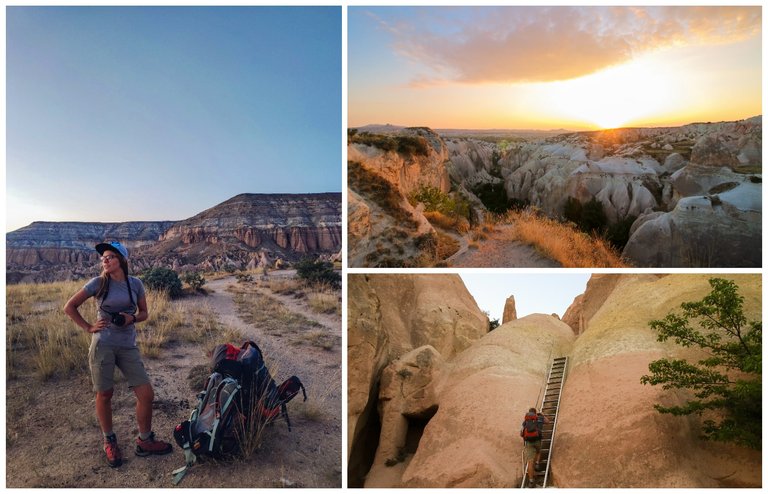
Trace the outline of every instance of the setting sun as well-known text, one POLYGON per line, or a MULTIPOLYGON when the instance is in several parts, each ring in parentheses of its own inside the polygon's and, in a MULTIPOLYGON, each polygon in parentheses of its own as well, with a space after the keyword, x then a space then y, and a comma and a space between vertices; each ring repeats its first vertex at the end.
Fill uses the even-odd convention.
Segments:
POLYGON ((670 106, 670 90, 673 84, 651 61, 643 60, 608 69, 577 79, 547 84, 542 87, 542 97, 550 106, 553 113, 561 112, 570 119, 591 123, 601 128, 614 128, 624 126, 642 118, 662 111, 670 106))
POLYGON ((349 72, 348 125, 352 127, 375 123, 430 127, 436 129, 558 129, 581 130, 603 128, 682 125, 695 122, 738 120, 761 114, 761 9, 757 7, 640 7, 636 8, 570 7, 500 7, 416 8, 356 7, 350 9, 348 60, 349 72))

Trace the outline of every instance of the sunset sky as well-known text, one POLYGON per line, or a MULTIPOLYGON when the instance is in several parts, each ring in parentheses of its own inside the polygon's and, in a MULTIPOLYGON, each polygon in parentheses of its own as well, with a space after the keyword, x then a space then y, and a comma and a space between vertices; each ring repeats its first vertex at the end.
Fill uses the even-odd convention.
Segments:
POLYGON ((161 7, 6 7, 6 232, 38 220, 71 221, 183 220, 241 193, 284 193, 337 192, 341 190, 342 91, 341 62, 342 36, 340 7, 161 7))
POLYGON ((508 7, 350 7, 348 17, 348 125, 385 124, 447 128, 585 129, 627 126, 662 126, 704 121, 738 120, 761 114, 761 7, 532 7, 512 6, 508 7))

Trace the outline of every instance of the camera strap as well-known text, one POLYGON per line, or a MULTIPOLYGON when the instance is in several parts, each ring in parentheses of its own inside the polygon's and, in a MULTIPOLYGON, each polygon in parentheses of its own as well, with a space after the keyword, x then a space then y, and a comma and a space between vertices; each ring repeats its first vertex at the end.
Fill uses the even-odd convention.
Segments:
MULTIPOLYGON (((104 301, 109 294, 110 283, 111 281, 111 277, 107 276, 106 284, 106 288, 104 293, 99 304, 99 309, 103 311, 111 314, 111 312, 104 310, 102 306, 104 301)), ((126 281, 131 307, 132 308, 136 306, 134 300, 130 283, 130 277, 126 274, 126 281)))

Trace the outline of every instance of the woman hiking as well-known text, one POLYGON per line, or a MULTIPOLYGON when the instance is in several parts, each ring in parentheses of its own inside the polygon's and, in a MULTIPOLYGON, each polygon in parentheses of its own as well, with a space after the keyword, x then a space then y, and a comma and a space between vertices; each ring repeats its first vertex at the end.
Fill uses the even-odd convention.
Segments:
POLYGON ((120 369, 136 396, 136 412, 139 434, 135 442, 135 452, 136 456, 160 455, 172 452, 171 444, 156 440, 151 428, 154 392, 137 347, 135 324, 148 319, 148 308, 143 284, 139 278, 128 276, 128 250, 120 242, 99 243, 95 248, 101 256, 102 271, 100 276, 92 279, 65 303, 64 311, 77 325, 92 335, 89 353, 89 365, 96 398, 96 413, 104 438, 104 450, 110 467, 119 467, 122 463, 122 455, 113 429, 111 400, 113 392, 115 366, 120 369), (98 304, 97 321, 92 324, 84 319, 78 308, 90 297, 95 297, 98 304))

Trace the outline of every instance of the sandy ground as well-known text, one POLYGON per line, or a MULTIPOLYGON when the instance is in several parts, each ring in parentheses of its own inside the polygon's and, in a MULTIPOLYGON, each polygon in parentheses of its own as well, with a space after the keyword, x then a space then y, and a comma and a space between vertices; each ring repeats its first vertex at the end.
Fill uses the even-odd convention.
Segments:
POLYGON ((536 249, 514 239, 514 225, 497 225, 494 231, 488 234, 488 238, 462 248, 455 254, 446 260, 451 267, 498 267, 502 268, 513 267, 561 267, 557 262, 541 255, 536 249), (473 248, 473 244, 478 248, 473 248))
MULTIPOLYGON (((7 382, 7 430, 6 447, 6 487, 104 487, 171 488, 171 471, 185 464, 183 454, 171 438, 176 424, 188 418, 202 384, 198 379, 188 379, 193 367, 209 364, 199 345, 174 344, 161 359, 144 359, 154 387, 153 428, 159 438, 174 443, 174 452, 168 455, 142 458, 134 456, 132 442, 137 432, 133 396, 123 380, 118 381, 113 400, 114 426, 124 458, 123 466, 115 469, 108 467, 101 446, 101 434, 94 414, 94 397, 87 372, 41 384, 32 377, 22 377, 7 382)), ((293 430, 289 432, 283 420, 270 424, 264 435, 262 446, 251 458, 226 461, 207 460, 194 466, 179 487, 341 487, 341 341, 330 351, 315 347, 295 347, 280 338, 265 335, 239 318, 227 287, 235 282, 233 277, 207 282, 206 287, 212 294, 185 299, 182 304, 207 304, 217 313, 222 323, 238 328, 261 346, 267 360, 278 363, 274 378, 278 383, 294 374, 302 378, 309 396, 306 404, 299 395, 288 406, 293 430), (321 413, 309 412, 312 406, 321 413)), ((340 336, 341 328, 340 316, 317 317, 301 300, 291 300, 289 308, 321 323, 326 330, 340 336)))

